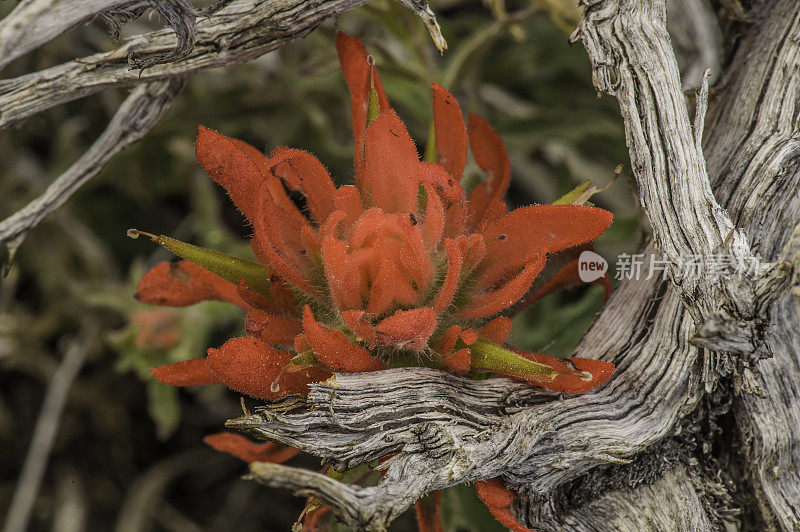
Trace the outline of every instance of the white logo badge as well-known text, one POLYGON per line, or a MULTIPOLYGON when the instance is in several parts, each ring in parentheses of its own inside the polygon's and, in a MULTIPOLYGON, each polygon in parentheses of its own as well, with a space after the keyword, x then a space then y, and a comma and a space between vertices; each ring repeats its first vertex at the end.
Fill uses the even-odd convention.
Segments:
POLYGON ((592 251, 582 251, 579 257, 578 266, 578 274, 580 279, 585 283, 589 283, 603 277, 608 269, 608 263, 602 256, 592 251))

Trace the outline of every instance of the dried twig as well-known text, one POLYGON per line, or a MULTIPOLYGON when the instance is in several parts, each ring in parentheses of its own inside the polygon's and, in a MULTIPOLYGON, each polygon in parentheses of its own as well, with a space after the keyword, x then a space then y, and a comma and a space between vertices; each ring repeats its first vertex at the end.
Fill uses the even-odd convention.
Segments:
POLYGON ((166 80, 148 83, 137 87, 123 103, 103 133, 83 156, 53 182, 42 195, 0 223, 0 243, 11 243, 13 248, 18 246, 27 233, 43 219, 60 206, 87 181, 96 175, 115 154, 143 137, 162 118, 185 83, 183 78, 171 78, 166 80))
POLYGON ((8 532, 22 532, 26 530, 30 516, 48 461, 49 456, 60 424, 60 420, 71 385, 81 368, 89 352, 91 343, 97 339, 98 325, 93 322, 87 322, 82 329, 79 340, 68 349, 62 361, 53 375, 48 387, 42 407, 35 426, 31 442, 25 459, 17 486, 7 514, 4 530, 8 532))

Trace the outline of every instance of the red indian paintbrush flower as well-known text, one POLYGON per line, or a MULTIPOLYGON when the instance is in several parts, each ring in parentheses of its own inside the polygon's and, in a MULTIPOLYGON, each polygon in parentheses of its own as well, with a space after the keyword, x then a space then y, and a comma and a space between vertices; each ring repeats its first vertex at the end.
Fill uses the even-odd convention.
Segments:
MULTIPOLYGON (((441 85, 432 85, 436 161, 421 161, 414 142, 388 102, 373 63, 359 40, 339 33, 336 44, 350 94, 354 144, 355 185, 336 187, 324 166, 309 152, 280 147, 267 156, 244 142, 201 127, 196 144, 197 159, 253 226, 252 247, 258 262, 237 259, 161 237, 152 237, 189 261, 159 264, 144 276, 135 295, 142 302, 181 307, 207 299, 231 302, 245 309, 247 337, 235 338, 201 358, 155 368, 153 375, 164 383, 181 386, 221 383, 241 393, 268 400, 308 392, 308 384, 328 378, 332 372, 376 371, 391 366, 423 365, 461 373, 495 373, 563 392, 580 393, 600 385, 612 375, 613 364, 578 358, 562 361, 546 355, 516 351, 503 346, 510 331, 510 319, 499 314, 523 299, 551 255, 590 242, 608 228, 613 216, 603 209, 578 205, 532 205, 510 211, 502 199, 509 188, 510 164, 501 139, 485 121, 472 114, 466 127, 459 104, 441 85), (486 178, 468 196, 460 183, 467 159, 468 146, 486 178), (286 190, 303 194, 308 208, 301 212, 286 190)), ((251 458, 273 449, 245 448, 226 436, 216 444, 251 458)), ((569 282, 570 275, 562 273, 553 288, 569 282)))
POLYGON ((325 379, 332 372, 372 371, 395 365, 426 365, 458 372, 489 372, 527 380, 558 391, 577 393, 596 387, 610 376, 614 366, 603 362, 574 358, 566 363, 545 355, 517 352, 501 347, 511 329, 509 318, 497 315, 524 297, 551 254, 591 241, 607 228, 613 216, 605 210, 579 205, 532 205, 509 212, 503 198, 509 186, 510 168, 505 148, 497 133, 482 119, 471 114, 467 128, 456 100, 441 85, 432 85, 436 162, 421 161, 414 143, 401 120, 389 106, 378 75, 360 40, 339 34, 336 45, 350 92, 354 137, 355 185, 335 186, 324 166, 309 152, 279 147, 267 157, 246 143, 200 127, 196 147, 197 159, 253 225, 252 245, 259 263, 223 264, 225 256, 155 266, 142 280, 136 295, 140 301, 177 307, 208 299, 233 302, 246 310, 247 337, 232 339, 202 358, 153 369, 157 380, 176 385, 222 383, 239 392, 265 399, 306 392, 308 383, 325 379), (460 183, 469 147, 487 178, 467 196, 460 183), (302 212, 288 196, 287 189, 304 194, 308 212, 302 212))

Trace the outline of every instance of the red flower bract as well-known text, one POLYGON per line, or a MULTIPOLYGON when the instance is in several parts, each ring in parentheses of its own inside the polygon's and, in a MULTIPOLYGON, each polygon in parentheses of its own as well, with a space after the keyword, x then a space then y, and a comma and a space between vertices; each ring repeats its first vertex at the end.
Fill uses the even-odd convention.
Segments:
MULTIPOLYGON (((444 368, 461 373, 493 367, 485 357, 480 368, 471 367, 477 338, 502 344, 511 326, 497 320, 478 330, 475 325, 513 305, 527 293, 551 254, 591 241, 609 226, 612 214, 598 208, 575 205, 533 205, 508 212, 503 197, 509 186, 510 167, 503 143, 489 124, 472 115, 466 128, 458 103, 441 85, 432 85, 436 162, 421 161, 412 138, 388 103, 377 73, 359 40, 339 33, 337 47, 351 96, 356 184, 336 187, 322 164, 311 153, 280 147, 266 157, 250 145, 201 127, 196 144, 197 159, 253 225, 252 245, 257 259, 272 271, 270 297, 253 292, 242 279, 238 286, 187 261, 158 265, 143 278, 136 296, 143 302, 179 306, 207 299, 229 301, 247 310, 246 330, 250 337, 233 339, 201 360, 154 369, 155 378, 171 384, 186 385, 222 382, 237 391, 265 399, 305 392, 307 383, 326 378, 331 371, 374 371, 398 360, 444 368), (486 177, 468 196, 460 184, 469 148, 486 177), (287 189, 304 194, 308 209, 304 214, 287 195, 287 189), (371 95, 378 109, 368 107, 371 95)), ((532 373, 518 365, 498 364, 496 373, 528 380, 560 391, 579 392, 596 386, 609 377, 613 366, 597 361, 569 366, 544 355, 494 351, 502 356, 534 361, 532 373)))

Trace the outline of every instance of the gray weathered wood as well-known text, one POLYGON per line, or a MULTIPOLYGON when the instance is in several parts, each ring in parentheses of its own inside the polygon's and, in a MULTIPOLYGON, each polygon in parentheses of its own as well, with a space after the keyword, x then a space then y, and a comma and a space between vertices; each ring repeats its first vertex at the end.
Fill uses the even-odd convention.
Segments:
POLYGON ((64 203, 76 191, 99 172, 114 155, 141 138, 155 126, 170 107, 172 102, 184 85, 185 80, 182 76, 144 84, 137 87, 123 103, 103 133, 81 157, 52 183, 48 187, 43 194, 0 223, 0 243, 12 243, 12 247, 18 245, 30 229, 34 227, 44 218, 64 203))
POLYGON ((110 87, 135 85, 178 75, 185 75, 200 69, 218 67, 248 61, 275 49, 292 40, 304 36, 325 19, 363 4, 367 0, 328 0, 317 2, 306 2, 299 0, 240 0, 232 3, 212 16, 198 22, 196 29, 196 44, 188 55, 176 61, 152 66, 144 70, 130 69, 127 55, 132 54, 138 57, 169 53, 175 47, 175 37, 171 29, 164 29, 133 37, 111 52, 95 54, 40 71, 0 82, 0 129, 14 126, 31 116, 54 106, 87 96, 110 87))
POLYGON ((130 0, 23 0, 10 14, 0 21, 0 70, 15 59, 24 55, 98 13, 125 4, 130 0))
MULTIPOLYGON (((800 53, 800 4, 792 0, 778 0, 764 4, 723 78, 715 106, 709 114, 706 150, 709 170, 720 200, 734 216, 737 225, 749 234, 754 249, 767 260, 777 260, 790 237, 792 227, 800 221, 800 53)), ((758 365, 759 375, 748 375, 753 388, 760 389, 760 394, 741 394, 734 404, 734 412, 743 437, 744 451, 742 459, 750 476, 748 490, 755 495, 753 502, 768 523, 782 530, 800 530, 800 360, 800 292, 786 294, 763 313, 772 317, 769 329, 763 332, 774 356, 758 365)), ((795 260, 794 275, 800 270, 795 260)))

